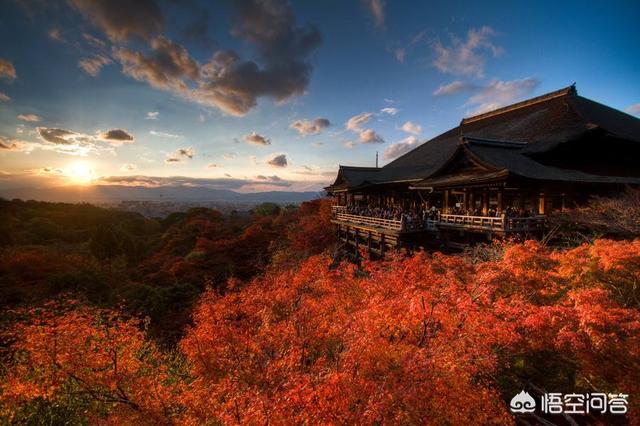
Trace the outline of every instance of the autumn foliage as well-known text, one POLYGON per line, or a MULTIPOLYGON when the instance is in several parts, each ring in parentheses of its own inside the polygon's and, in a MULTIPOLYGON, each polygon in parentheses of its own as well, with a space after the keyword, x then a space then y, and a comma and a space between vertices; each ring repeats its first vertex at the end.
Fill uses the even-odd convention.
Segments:
MULTIPOLYGON (((562 392, 606 392, 630 394, 628 420, 640 425, 640 406, 633 396, 640 394, 640 241, 598 241, 566 251, 553 251, 534 242, 505 246, 499 259, 473 263, 464 256, 420 253, 412 257, 331 268, 332 259, 324 255, 313 256, 291 267, 274 267, 246 284, 232 278, 223 291, 212 288, 202 295, 193 313, 193 322, 175 350, 160 349, 144 334, 144 325, 111 312, 83 307, 26 312, 24 321, 15 329, 0 397, 3 418, 16 422, 52 407, 66 407, 66 414, 85 421, 118 424, 354 424, 514 424, 515 418, 508 412, 508 400, 523 388, 562 392)), ((606 424, 610 419, 592 416, 579 421, 606 424)))

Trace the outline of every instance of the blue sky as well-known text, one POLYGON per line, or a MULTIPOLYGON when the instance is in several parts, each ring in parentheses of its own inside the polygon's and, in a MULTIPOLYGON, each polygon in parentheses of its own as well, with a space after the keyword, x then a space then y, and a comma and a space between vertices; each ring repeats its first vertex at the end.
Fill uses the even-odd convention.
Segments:
POLYGON ((245 0, 220 2, 141 0, 136 2, 97 0, 2 1, 0 12, 0 187, 48 186, 78 184, 170 185, 178 182, 170 177, 181 176, 180 183, 246 191, 274 190, 316 190, 331 182, 339 164, 373 165, 378 151, 382 164, 459 123, 461 118, 576 83, 579 94, 632 114, 640 114, 639 3, 625 2, 425 2, 366 0, 299 2, 245 0))

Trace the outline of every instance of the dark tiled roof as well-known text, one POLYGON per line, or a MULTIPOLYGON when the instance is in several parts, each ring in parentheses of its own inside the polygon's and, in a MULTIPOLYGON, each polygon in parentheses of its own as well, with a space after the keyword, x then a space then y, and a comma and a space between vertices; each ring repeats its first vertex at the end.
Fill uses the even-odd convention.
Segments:
POLYGON ((594 129, 601 129, 614 136, 640 143, 640 120, 632 116, 585 98, 578 96, 574 86, 566 88, 483 114, 463 119, 460 125, 424 143, 381 168, 360 168, 341 166, 336 182, 326 189, 333 190, 338 185, 351 188, 367 185, 406 181, 415 182, 430 177, 441 169, 453 156, 463 138, 476 141, 473 150, 479 155, 498 166, 534 179, 557 180, 586 182, 621 181, 628 182, 630 178, 607 177, 591 175, 577 171, 545 166, 525 155, 549 151, 559 144, 578 139, 594 129), (499 143, 518 146, 517 150, 500 148, 499 143))
POLYGON ((640 184, 640 178, 595 175, 576 170, 564 169, 544 165, 530 158, 528 155, 524 154, 522 149, 507 149, 500 147, 475 143, 467 143, 467 149, 486 164, 489 164, 497 169, 508 169, 511 174, 530 179, 562 182, 593 183, 640 184))

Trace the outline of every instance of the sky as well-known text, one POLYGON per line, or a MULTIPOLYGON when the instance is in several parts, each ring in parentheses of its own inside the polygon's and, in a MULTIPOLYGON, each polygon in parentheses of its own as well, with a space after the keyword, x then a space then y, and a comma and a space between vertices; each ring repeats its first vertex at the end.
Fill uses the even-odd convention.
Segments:
POLYGON ((317 191, 333 181, 338 165, 374 166, 377 152, 381 165, 460 123, 461 118, 575 84, 579 94, 636 116, 640 115, 640 32, 637 28, 640 1, 428 2, 380 0, 325 0, 321 1, 247 0, 230 1, 170 0, 0 0, 0 188, 44 188, 68 185, 199 186, 244 192, 267 191, 317 191))

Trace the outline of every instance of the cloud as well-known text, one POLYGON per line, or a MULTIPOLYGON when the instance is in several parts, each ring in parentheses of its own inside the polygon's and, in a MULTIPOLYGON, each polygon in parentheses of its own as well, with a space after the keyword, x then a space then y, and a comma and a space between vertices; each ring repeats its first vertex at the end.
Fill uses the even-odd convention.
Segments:
POLYGON ((123 144, 133 143, 135 139, 133 135, 126 130, 122 129, 114 129, 103 132, 99 135, 99 139, 109 143, 115 146, 119 146, 123 144))
POLYGON ((330 121, 325 118, 317 118, 313 120, 297 120, 290 124, 290 128, 297 130, 302 136, 321 133, 322 129, 326 128, 330 126, 330 121))
POLYGON ((390 115, 394 116, 398 114, 399 110, 397 108, 391 107, 385 107, 380 110, 381 113, 390 115))
POLYGON ((168 138, 183 138, 185 137, 181 135, 168 133, 159 131, 152 130, 151 129, 149 133, 154 136, 168 138))
POLYGON ((397 61, 401 63, 404 63, 407 53, 406 49, 404 48, 396 48, 393 53, 397 61))
POLYGON ((104 48, 107 44, 102 40, 96 37, 91 34, 84 32, 82 36, 86 42, 90 45, 95 48, 100 49, 104 48))
POLYGON ((237 157, 237 154, 233 152, 230 152, 223 154, 223 158, 226 160, 231 160, 237 157))
POLYGON ((165 160, 165 163, 180 163, 185 161, 194 157, 195 153, 194 149, 191 147, 186 148, 180 148, 172 153, 168 154, 165 160))
POLYGON ((103 132, 98 132, 94 135, 76 132, 71 130, 57 128, 37 127, 36 130, 39 137, 43 144, 35 144, 34 147, 46 150, 52 150, 60 153, 72 155, 86 156, 90 153, 98 153, 101 151, 108 151, 113 152, 113 146, 120 146, 126 143, 133 143, 134 137, 125 130, 121 129, 114 129, 103 132), (110 146, 100 145, 104 142, 110 146))
POLYGON ((231 27, 232 35, 251 46, 258 56, 257 61, 243 60, 235 51, 219 49, 204 66, 195 61, 184 47, 159 35, 163 19, 158 5, 152 0, 141 1, 132 6, 122 0, 69 0, 85 15, 106 31, 113 41, 122 42, 133 36, 151 41, 151 50, 136 51, 122 47, 113 48, 113 57, 121 63, 123 73, 137 80, 146 82, 155 88, 170 91, 192 101, 217 108, 230 115, 243 116, 257 105, 258 97, 271 97, 279 103, 306 92, 313 67, 309 57, 321 42, 321 35, 315 27, 310 25, 302 26, 297 25, 289 3, 285 0, 239 0, 234 3, 234 16, 231 27))
POLYGON ((433 64, 436 68, 442 72, 457 75, 472 76, 481 79, 484 75, 484 69, 486 62, 486 51, 495 57, 502 53, 502 49, 494 44, 491 40, 495 35, 495 31, 486 25, 477 30, 473 28, 468 31, 466 40, 461 40, 452 35, 452 42, 450 46, 445 46, 439 41, 434 42, 432 47, 436 55, 433 64))
POLYGON ((38 127, 37 130, 40 137, 43 141, 48 142, 54 144, 65 145, 69 145, 73 143, 80 138, 88 140, 91 138, 89 135, 85 135, 68 130, 58 128, 54 128, 38 127))
POLYGON ((121 171, 133 171, 137 170, 137 166, 134 164, 128 163, 124 163, 120 168, 121 171))
POLYGON ((355 145, 356 144, 352 141, 343 141, 342 144, 345 148, 350 149, 352 149, 355 145))
POLYGON ((355 132, 359 132, 363 130, 362 127, 365 124, 375 115, 370 112, 365 112, 352 117, 345 124, 347 129, 355 132))
POLYGON ((151 112, 147 112, 145 120, 158 120, 159 112, 157 111, 149 111, 151 112))
POLYGON ((203 68, 203 80, 197 89, 192 93, 192 97, 203 103, 214 106, 226 113, 239 116, 244 115, 257 104, 257 99, 264 96, 274 98, 278 103, 304 93, 308 86, 313 68, 309 58, 312 53, 321 43, 321 34, 314 25, 298 26, 289 3, 283 0, 264 1, 258 0, 240 0, 235 3, 235 14, 232 25, 232 34, 255 48, 258 54, 262 67, 253 61, 242 61, 235 51, 225 50, 218 51, 203 68))
POLYGON ((163 26, 163 18, 161 10, 155 0, 137 0, 132 2, 127 0, 69 0, 70 3, 86 17, 105 32, 110 39, 115 42, 123 42, 131 38, 149 39, 154 35, 160 32, 163 26))
POLYGON ((322 147, 324 144, 324 143, 320 141, 315 141, 317 142, 313 142, 312 145, 313 147, 318 148, 322 147))
POLYGON ((468 115, 474 115, 483 113, 512 103, 529 95, 539 86, 540 82, 537 78, 529 77, 524 79, 508 81, 495 80, 487 85, 478 88, 476 93, 468 99, 464 106, 476 106, 473 110, 467 112, 468 115))
POLYGON ((383 28, 385 23, 385 4, 384 0, 365 0, 365 4, 369 12, 373 18, 376 28, 383 28))
POLYGON ((230 174, 225 174, 225 178, 197 178, 181 176, 160 177, 139 175, 119 176, 106 176, 100 178, 94 183, 104 185, 117 185, 135 187, 159 188, 164 187, 179 187, 238 190, 256 185, 268 185, 278 187, 290 187, 292 183, 274 176, 269 177, 265 180, 259 179, 244 179, 232 178, 230 174))
POLYGON ((359 139, 361 143, 383 143, 385 142, 383 138, 374 131, 371 129, 366 129, 359 133, 359 139))
POLYGON ((18 139, 6 137, 0 135, 0 153, 4 151, 9 151, 30 152, 34 148, 32 143, 18 139))
POLYGON ((57 42, 63 43, 65 40, 59 27, 54 27, 49 30, 48 35, 49 38, 57 42))
POLYGON ((281 154, 273 157, 269 160, 268 159, 267 164, 272 165, 270 166, 275 167, 282 168, 287 167, 288 163, 287 159, 285 154, 281 154))
POLYGON ((385 149, 384 154, 384 159, 392 159, 400 156, 410 151, 419 145, 419 141, 417 137, 412 135, 392 144, 385 149))
POLYGON ((640 103, 635 104, 631 105, 625 109, 626 112, 630 114, 636 115, 640 115, 640 103))
POLYGON ((146 56, 140 52, 135 52, 125 48, 116 49, 114 55, 121 61, 123 73, 132 77, 137 80, 148 82, 152 87, 167 90, 173 90, 184 93, 188 90, 187 79, 197 81, 200 74, 199 65, 190 55, 188 51, 182 46, 169 40, 161 35, 151 41, 152 54, 146 56))
POLYGON ((270 176, 258 175, 254 178, 257 180, 273 182, 281 182, 284 180, 283 179, 276 175, 270 176))
POLYGON ((213 163, 211 163, 207 165, 207 168, 217 168, 221 167, 220 165, 213 163))
POLYGON ((111 59, 103 55, 97 55, 91 58, 83 58, 79 60, 78 65, 81 68, 88 74, 94 77, 98 76, 102 67, 111 63, 113 63, 111 59))
POLYGON ((472 84, 461 81, 456 80, 448 84, 439 86, 432 94, 434 96, 443 96, 452 95, 463 92, 471 90, 476 87, 472 84))
POLYGON ((257 145, 270 145, 271 141, 267 138, 264 136, 259 134, 254 131, 250 134, 246 135, 244 138, 246 142, 257 145))
POLYGON ((9 96, 2 92, 0 92, 0 102, 7 102, 11 100, 11 98, 9 96))
POLYGON ((16 117, 20 120, 28 122, 39 122, 41 119, 38 115, 34 114, 21 114, 16 117))
POLYGON ((3 79, 9 82, 11 82, 17 78, 16 70, 13 64, 9 61, 0 57, 0 79, 3 79))
POLYGON ((422 128, 421 126, 410 121, 406 121, 401 127, 401 130, 407 133, 410 133, 416 135, 421 133, 422 132, 422 128))

